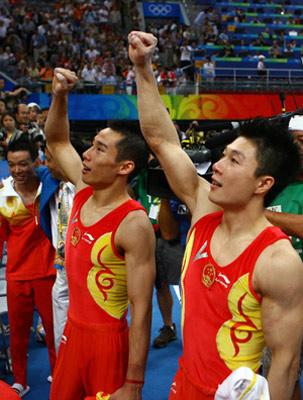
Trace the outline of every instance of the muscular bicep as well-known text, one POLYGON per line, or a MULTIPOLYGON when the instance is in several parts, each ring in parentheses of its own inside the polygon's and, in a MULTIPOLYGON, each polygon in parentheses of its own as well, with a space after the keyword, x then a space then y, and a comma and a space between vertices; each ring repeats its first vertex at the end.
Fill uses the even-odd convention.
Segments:
POLYGON ((302 319, 298 317, 303 314, 303 264, 299 257, 291 247, 290 243, 283 243, 282 252, 279 252, 270 259, 268 267, 264 269, 262 288, 262 317, 263 327, 266 343, 273 353, 284 351, 290 356, 298 352, 303 338, 303 324, 302 319))
POLYGON ((128 296, 131 303, 143 304, 143 307, 149 306, 151 299, 155 277, 155 235, 151 224, 146 215, 143 211, 134 211, 121 225, 116 236, 116 241, 119 247, 123 249, 126 262, 128 296))
POLYGON ((176 144, 166 143, 165 142, 158 146, 156 154, 164 171, 170 186, 176 195, 189 209, 192 215, 194 216, 198 209, 199 216, 217 210, 216 206, 208 200, 209 187, 209 183, 205 180, 198 176, 195 166, 184 150, 176 144))

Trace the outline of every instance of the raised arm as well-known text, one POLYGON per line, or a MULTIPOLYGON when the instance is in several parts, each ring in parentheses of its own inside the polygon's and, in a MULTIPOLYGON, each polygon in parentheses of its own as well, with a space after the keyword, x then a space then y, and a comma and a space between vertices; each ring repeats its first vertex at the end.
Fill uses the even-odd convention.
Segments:
POLYGON ((117 233, 115 243, 124 250, 127 270, 127 285, 131 316, 129 335, 129 352, 128 367, 125 384, 109 398, 113 400, 142 400, 142 389, 148 350, 150 343, 151 309, 153 291, 155 276, 155 263, 154 259, 155 247, 155 236, 151 224, 146 215, 143 211, 136 211, 129 214, 120 227, 117 233))
POLYGON ((265 215, 268 220, 274 225, 280 227, 287 235, 294 236, 301 239, 303 238, 303 215, 297 214, 293 214, 281 212, 277 212, 269 210, 265 210, 265 215))
POLYGON ((192 214, 194 214, 198 205, 204 208, 199 210, 200 214, 213 211, 213 205, 208 200, 209 186, 207 182, 199 178, 193 164, 187 154, 182 150, 176 130, 164 105, 160 96, 153 72, 152 67, 152 57, 158 40, 151 34, 135 31, 129 33, 129 57, 134 65, 136 78, 138 99, 138 109, 141 129, 146 140, 159 161, 167 177, 169 184, 179 199, 187 205, 192 214))
POLYGON ((61 68, 56 68, 54 74, 52 85, 52 100, 45 126, 45 133, 48 147, 55 161, 60 167, 67 179, 75 185, 78 190, 86 185, 82 182, 82 162, 80 157, 71 144, 69 136, 68 103, 68 93, 74 86, 77 83, 78 79, 74 72, 61 68))
POLYGON ((301 318, 303 311, 303 266, 299 257, 289 242, 285 240, 283 244, 278 242, 272 246, 280 247, 269 257, 261 256, 264 260, 257 276, 257 281, 259 281, 262 295, 262 321, 266 344, 272 352, 272 359, 270 368, 267 379, 268 379, 271 399, 276 400, 291 400, 294 388, 298 375, 300 352, 303 336, 303 323, 301 318))

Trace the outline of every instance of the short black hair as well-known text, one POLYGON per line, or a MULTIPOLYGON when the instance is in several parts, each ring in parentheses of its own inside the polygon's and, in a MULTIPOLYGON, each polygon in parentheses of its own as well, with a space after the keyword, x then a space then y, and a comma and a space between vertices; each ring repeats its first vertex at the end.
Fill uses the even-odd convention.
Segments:
POLYGON ((256 157, 258 164, 255 174, 258 177, 264 175, 270 175, 275 179, 275 183, 266 195, 263 203, 267 207, 281 191, 298 177, 301 166, 300 151, 286 125, 282 119, 268 119, 259 117, 242 124, 239 129, 239 136, 245 137, 256 145, 256 157))
POLYGON ((123 137, 117 143, 117 151, 118 149, 117 161, 130 160, 134 162, 135 166, 134 170, 129 177, 129 181, 141 172, 147 165, 150 152, 141 132, 139 123, 138 121, 117 120, 113 121, 108 121, 108 127, 115 131, 119 133, 123 137))
POLYGON ((27 151, 29 152, 32 161, 35 161, 38 157, 39 156, 38 147, 36 143, 34 143, 25 133, 20 135, 17 139, 13 140, 11 139, 8 144, 7 148, 6 157, 7 157, 8 152, 27 151))

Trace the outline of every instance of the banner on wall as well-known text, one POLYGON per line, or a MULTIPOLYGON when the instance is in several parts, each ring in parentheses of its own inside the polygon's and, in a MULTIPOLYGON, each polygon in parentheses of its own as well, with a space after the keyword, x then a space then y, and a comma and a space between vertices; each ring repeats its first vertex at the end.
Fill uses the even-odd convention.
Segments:
MULTIPOLYGON (((176 96, 162 95, 162 99, 165 105, 169 110, 171 118, 175 120, 190 120, 194 119, 209 120, 237 120, 253 118, 258 116, 269 117, 278 114, 282 112, 279 93, 261 94, 247 94, 243 93, 235 94, 217 94, 212 94, 181 96, 176 96)), ((69 97, 69 118, 72 120, 96 120, 127 119, 134 120, 138 119, 137 104, 137 97, 125 95, 93 95, 71 94, 69 97)), ((296 110, 303 107, 303 94, 290 93, 292 94, 286 94, 285 103, 287 112, 296 110)), ((33 94, 29 100, 39 103, 41 107, 48 107, 50 103, 50 96, 46 94, 33 94)))
POLYGON ((144 17, 153 18, 180 18, 181 12, 180 5, 177 3, 170 3, 148 2, 143 2, 143 9, 144 17))

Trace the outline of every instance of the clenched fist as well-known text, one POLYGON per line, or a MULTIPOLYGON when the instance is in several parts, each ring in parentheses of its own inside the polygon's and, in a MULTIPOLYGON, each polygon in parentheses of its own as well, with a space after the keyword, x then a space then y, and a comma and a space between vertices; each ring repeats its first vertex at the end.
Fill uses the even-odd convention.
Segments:
POLYGON ((151 61, 154 52, 157 44, 157 38, 153 34, 137 31, 133 31, 128 35, 129 49, 129 57, 132 62, 135 66, 143 66, 147 63, 151 61))
POLYGON ((62 68, 55 68, 54 74, 52 82, 52 91, 54 95, 58 95, 62 94, 63 95, 69 92, 75 85, 78 81, 78 76, 77 78, 76 73, 70 70, 62 68))

